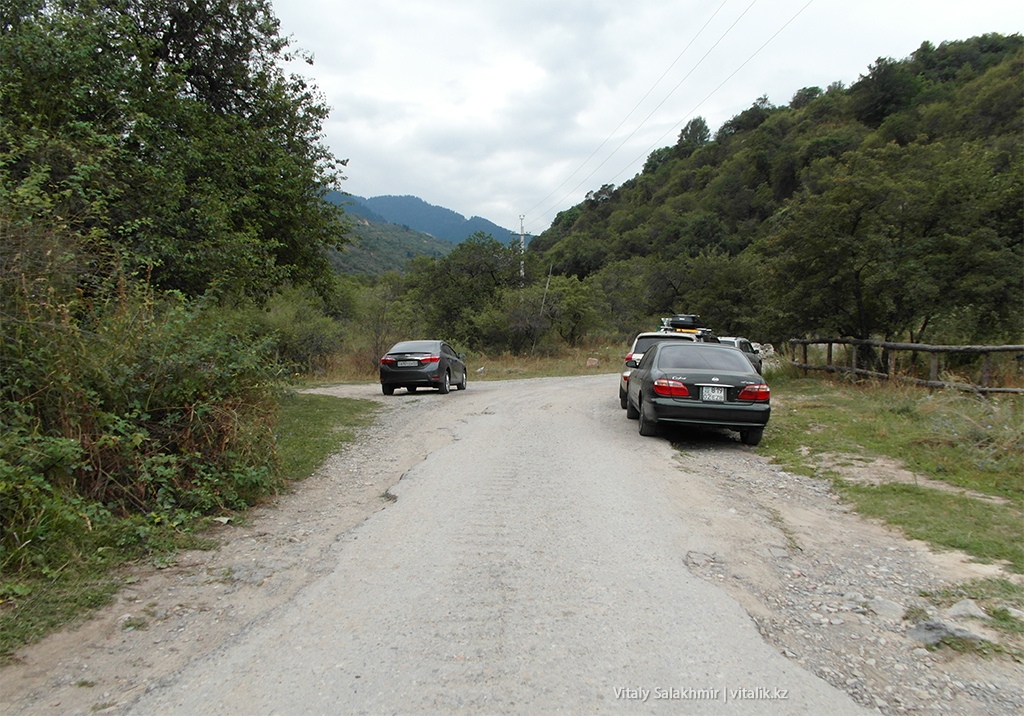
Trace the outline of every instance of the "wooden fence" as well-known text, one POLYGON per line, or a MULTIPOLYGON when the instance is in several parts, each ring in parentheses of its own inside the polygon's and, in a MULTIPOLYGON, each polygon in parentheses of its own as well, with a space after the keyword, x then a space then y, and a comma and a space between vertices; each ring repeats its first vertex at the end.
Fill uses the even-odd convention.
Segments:
MULTIPOLYGON (((793 346, 800 346, 800 360, 790 360, 791 364, 803 370, 805 374, 811 370, 853 374, 882 379, 890 379, 930 388, 948 388, 983 393, 1011 393, 1024 394, 1023 388, 997 387, 991 386, 991 355, 995 353, 1010 352, 1024 355, 1024 345, 982 346, 944 346, 851 339, 832 338, 828 339, 792 339, 788 342, 793 346), (983 356, 981 373, 977 383, 947 382, 940 380, 940 357, 945 354, 970 354, 983 356), (929 357, 929 376, 927 380, 899 374, 897 357, 900 352, 910 352, 912 365, 917 353, 926 353, 929 357), (883 349, 885 372, 865 367, 866 361, 859 358, 860 349, 864 347, 883 349), (825 365, 811 365, 808 359, 808 345, 827 345, 825 365), (834 364, 834 349, 836 345, 847 345, 845 364, 834 364)), ((872 359, 873 368, 878 368, 878 362, 872 359)))

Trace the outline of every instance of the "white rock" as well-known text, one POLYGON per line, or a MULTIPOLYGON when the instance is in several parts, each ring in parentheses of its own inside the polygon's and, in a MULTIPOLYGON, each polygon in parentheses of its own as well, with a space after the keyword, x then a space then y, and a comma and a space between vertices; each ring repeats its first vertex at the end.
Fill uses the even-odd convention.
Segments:
POLYGON ((971 599, 965 599, 956 603, 945 612, 946 616, 950 618, 968 618, 985 619, 989 616, 971 599))

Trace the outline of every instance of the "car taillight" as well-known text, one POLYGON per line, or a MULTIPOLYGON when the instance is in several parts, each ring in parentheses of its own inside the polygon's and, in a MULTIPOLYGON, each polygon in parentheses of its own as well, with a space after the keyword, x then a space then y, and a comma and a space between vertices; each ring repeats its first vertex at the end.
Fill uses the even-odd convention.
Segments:
POLYGON ((737 397, 737 400, 761 402, 767 402, 770 398, 770 388, 765 384, 760 384, 756 385, 749 385, 743 388, 737 397))
POLYGON ((396 359, 388 356, 380 358, 380 365, 394 365, 397 361, 396 359))
POLYGON ((440 359, 440 355, 432 355, 430 356, 422 357, 419 359, 421 363, 438 363, 440 359))
POLYGON ((656 394, 667 397, 682 398, 690 395, 686 385, 679 381, 667 379, 657 379, 653 385, 653 389, 656 394))
POLYGON ((633 353, 631 352, 628 354, 627 354, 624 360, 627 362, 631 360, 633 356, 633 353))

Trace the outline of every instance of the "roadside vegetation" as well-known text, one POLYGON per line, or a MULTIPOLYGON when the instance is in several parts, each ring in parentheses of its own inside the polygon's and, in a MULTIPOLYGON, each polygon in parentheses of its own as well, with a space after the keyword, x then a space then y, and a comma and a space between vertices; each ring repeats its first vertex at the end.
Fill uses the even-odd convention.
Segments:
MULTIPOLYGON (((0 583, 0 665, 19 647, 37 640, 55 629, 78 620, 109 601, 118 588, 134 578, 132 574, 139 566, 161 568, 172 565, 178 552, 189 549, 216 549, 218 541, 211 529, 236 518, 244 519, 244 508, 240 511, 222 510, 212 516, 182 512, 173 520, 152 515, 116 519, 110 516, 84 531, 68 531, 65 542, 54 546, 61 560, 48 563, 37 562, 15 570, 6 565, 0 583)), ((288 390, 280 395, 276 424, 278 461, 273 474, 275 490, 289 490, 293 484, 311 475, 325 460, 354 438, 356 429, 371 422, 376 405, 369 401, 346 400, 288 390)))
POLYGON ((869 382, 848 383, 796 376, 792 370, 772 375, 773 415, 761 449, 788 470, 832 479, 842 497, 862 514, 901 528, 908 537, 924 540, 940 548, 958 549, 979 560, 1006 563, 1013 572, 1024 573, 1024 397, 1015 394, 984 397, 955 391, 938 391, 869 382))
MULTIPOLYGON (((1024 396, 1014 394, 983 396, 950 390, 937 391, 870 381, 848 381, 801 377, 795 368, 772 372, 773 415, 758 452, 770 456, 789 471, 830 480, 839 494, 858 514, 894 527, 910 538, 925 541, 937 550, 956 550, 979 562, 1001 564, 1010 574, 1005 578, 976 579, 922 596, 943 609, 963 599, 972 599, 988 617, 986 624, 1019 645, 1024 629, 1024 581, 1009 575, 1024 575, 1024 396)), ((944 647, 986 655, 1004 654, 1021 661, 1024 651, 1018 648, 961 640, 946 641, 944 647)))

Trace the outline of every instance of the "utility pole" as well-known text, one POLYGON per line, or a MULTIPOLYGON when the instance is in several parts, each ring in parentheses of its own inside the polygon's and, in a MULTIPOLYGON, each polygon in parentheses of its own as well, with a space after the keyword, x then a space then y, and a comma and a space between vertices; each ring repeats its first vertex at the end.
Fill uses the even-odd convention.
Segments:
POLYGON ((520 238, 521 260, 520 272, 521 280, 525 282, 525 245, 524 220, 525 216, 520 214, 520 238))

